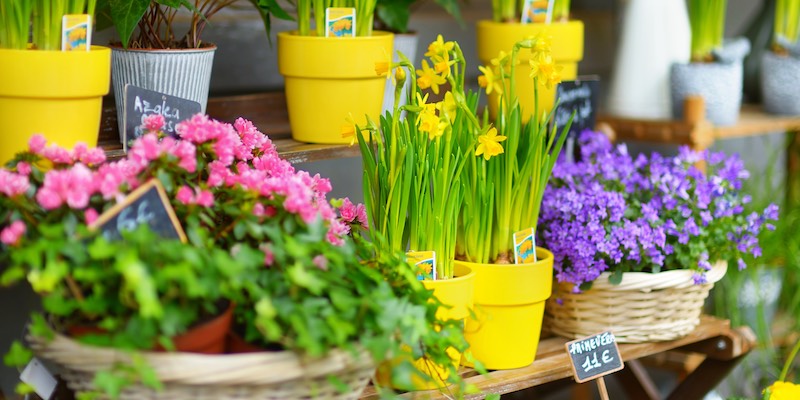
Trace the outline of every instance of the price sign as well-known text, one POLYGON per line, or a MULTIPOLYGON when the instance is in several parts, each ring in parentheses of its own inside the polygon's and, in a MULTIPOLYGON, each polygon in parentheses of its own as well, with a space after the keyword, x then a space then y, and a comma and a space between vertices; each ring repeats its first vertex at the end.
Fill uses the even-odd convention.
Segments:
POLYGON ((604 376, 623 369, 624 365, 613 333, 609 332, 604 332, 589 337, 576 340, 566 343, 566 350, 570 357, 571 364, 574 374, 575 381, 581 383, 604 376))
POLYGON ((553 121, 559 132, 565 126, 573 112, 575 113, 570 128, 565 146, 565 152, 570 160, 576 153, 575 144, 579 134, 585 130, 595 130, 596 115, 599 87, 599 78, 595 76, 585 76, 573 81, 564 81, 557 85, 556 96, 560 103, 554 114, 553 121))
POLYGON ((150 115, 159 114, 163 116, 165 121, 164 132, 174 137, 177 136, 175 128, 178 123, 189 118, 194 115, 201 112, 201 106, 198 102, 161 93, 128 84, 124 87, 123 100, 124 106, 123 121, 124 132, 122 132, 123 146, 126 152, 130 142, 143 135, 142 125, 144 118, 150 115))
POLYGON ((122 240, 121 232, 133 230, 142 225, 149 225, 151 229, 161 237, 179 239, 186 243, 186 236, 169 202, 163 187, 158 179, 152 179, 128 195, 123 202, 119 203, 101 215, 89 228, 100 229, 104 237, 109 241, 122 240))

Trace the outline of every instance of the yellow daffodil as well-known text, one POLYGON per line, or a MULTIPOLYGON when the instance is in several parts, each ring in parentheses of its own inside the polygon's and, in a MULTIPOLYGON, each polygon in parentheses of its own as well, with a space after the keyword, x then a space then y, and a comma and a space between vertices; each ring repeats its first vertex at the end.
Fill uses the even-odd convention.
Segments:
POLYGON ((445 93, 444 100, 441 102, 437 103, 437 108, 440 112, 440 115, 444 114, 452 124, 455 119, 458 106, 455 100, 455 98, 452 92, 449 91, 445 93))
POLYGON ((503 153, 504 149, 500 143, 508 138, 506 136, 498 135, 495 127, 491 127, 487 132, 487 133, 478 137, 479 144, 475 152, 475 156, 483 155, 485 160, 488 160, 492 157, 503 153))
POLYGON ((560 73, 563 67, 556 65, 551 55, 547 54, 543 54, 537 57, 532 57, 529 62, 531 68, 530 77, 538 80, 539 83, 549 88, 552 88, 553 84, 561 82, 560 73))
POLYGON ((398 86, 402 86, 405 83, 407 74, 406 73, 405 69, 402 67, 396 67, 394 77, 396 81, 398 86))
POLYGON ((507 60, 510 56, 510 54, 505 52, 501 50, 498 56, 490 61, 493 66, 498 67, 502 66, 503 64, 507 63, 508 60, 507 60))
POLYGON ((448 77, 450 73, 450 67, 455 64, 455 60, 450 60, 448 52, 445 52, 443 56, 432 58, 435 62, 434 66, 434 70, 444 78, 448 77))
POLYGON ((355 143, 356 139, 357 126, 353 118, 352 113, 348 113, 348 117, 345 118, 346 123, 341 126, 341 138, 350 138, 350 144, 351 146, 355 143))
POLYGON ((800 399, 800 385, 790 382, 780 381, 776 381, 769 387, 765 390, 770 392, 769 400, 791 400, 800 399))
POLYGON ((533 38, 535 41, 531 50, 534 57, 538 55, 547 54, 551 54, 552 37, 549 33, 545 31, 541 31, 533 38))
POLYGON ((417 80, 418 86, 423 89, 431 88, 434 94, 439 94, 439 86, 446 82, 445 78, 437 74, 435 70, 430 67, 426 60, 422 60, 422 70, 416 70, 419 77, 417 80))
POLYGON ((376 73, 378 76, 382 76, 388 73, 390 65, 391 64, 385 61, 379 61, 375 63, 375 69, 376 73))
POLYGON ((487 95, 492 93, 494 90, 498 95, 502 94, 503 90, 502 81, 495 73, 493 69, 489 67, 479 66, 479 69, 484 75, 478 77, 478 82, 481 87, 486 89, 487 95))
POLYGON ((441 34, 437 36, 437 39, 428 46, 428 50, 425 54, 425 56, 433 59, 437 57, 442 57, 442 55, 447 53, 453 50, 454 46, 454 41, 445 42, 441 34))
POLYGON ((419 131, 422 132, 427 133, 429 140, 434 140, 444 134, 449 125, 448 126, 447 120, 443 120, 438 116, 436 115, 435 110, 431 111, 427 109, 420 115, 419 131))

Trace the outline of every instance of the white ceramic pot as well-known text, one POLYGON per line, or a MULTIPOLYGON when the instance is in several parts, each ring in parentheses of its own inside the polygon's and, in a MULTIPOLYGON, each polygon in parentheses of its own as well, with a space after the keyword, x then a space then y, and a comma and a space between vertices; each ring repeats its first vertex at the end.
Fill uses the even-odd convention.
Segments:
POLYGON ((610 84, 607 106, 610 114, 623 117, 651 119, 667 119, 671 117, 670 86, 670 69, 673 63, 685 63, 689 61, 691 36, 685 0, 629 0, 625 9, 617 54, 610 84))

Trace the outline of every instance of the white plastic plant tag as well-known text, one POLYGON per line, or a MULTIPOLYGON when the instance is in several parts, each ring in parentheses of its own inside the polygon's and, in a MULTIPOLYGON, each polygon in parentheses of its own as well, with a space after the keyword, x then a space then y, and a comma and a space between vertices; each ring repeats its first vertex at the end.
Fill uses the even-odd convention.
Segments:
POLYGON ((32 358, 23 370, 20 376, 21 381, 33 387, 37 395, 46 400, 51 397, 57 385, 57 381, 54 377, 37 358, 32 358))
POLYGON ((520 22, 523 24, 536 23, 544 23, 548 24, 551 22, 552 14, 553 0, 524 0, 523 9, 520 22))
POLYGON ((91 46, 92 28, 91 15, 85 14, 75 14, 73 15, 64 15, 62 19, 62 51, 89 51, 91 46))
POLYGON ((337 7, 326 8, 326 23, 325 21, 326 30, 325 37, 356 37, 356 15, 355 8, 337 7))

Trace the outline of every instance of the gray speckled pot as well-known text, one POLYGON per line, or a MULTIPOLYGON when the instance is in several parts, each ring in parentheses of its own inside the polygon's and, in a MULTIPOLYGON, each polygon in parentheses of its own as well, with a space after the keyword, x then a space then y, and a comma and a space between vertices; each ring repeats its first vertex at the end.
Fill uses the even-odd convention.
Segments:
MULTIPOLYGON (((192 100, 200 103, 202 112, 205 113, 210 83, 214 54, 216 46, 198 49, 146 50, 126 50, 120 47, 112 47, 112 81, 116 104, 123 104, 124 85, 129 84, 169 95, 192 100)), ((123 132, 123 107, 117 107, 118 122, 119 130, 123 132)))
POLYGON ((742 97, 743 70, 741 61, 727 64, 719 63, 705 63, 673 64, 671 72, 671 87, 673 116, 679 119, 683 118, 683 103, 686 96, 699 95, 704 98, 706 111, 706 119, 718 126, 731 125, 736 123, 739 115, 742 97))
POLYGON ((762 97, 765 110, 771 114, 800 115, 800 73, 800 59, 789 56, 782 56, 769 51, 763 54, 762 58, 761 77, 762 97))

